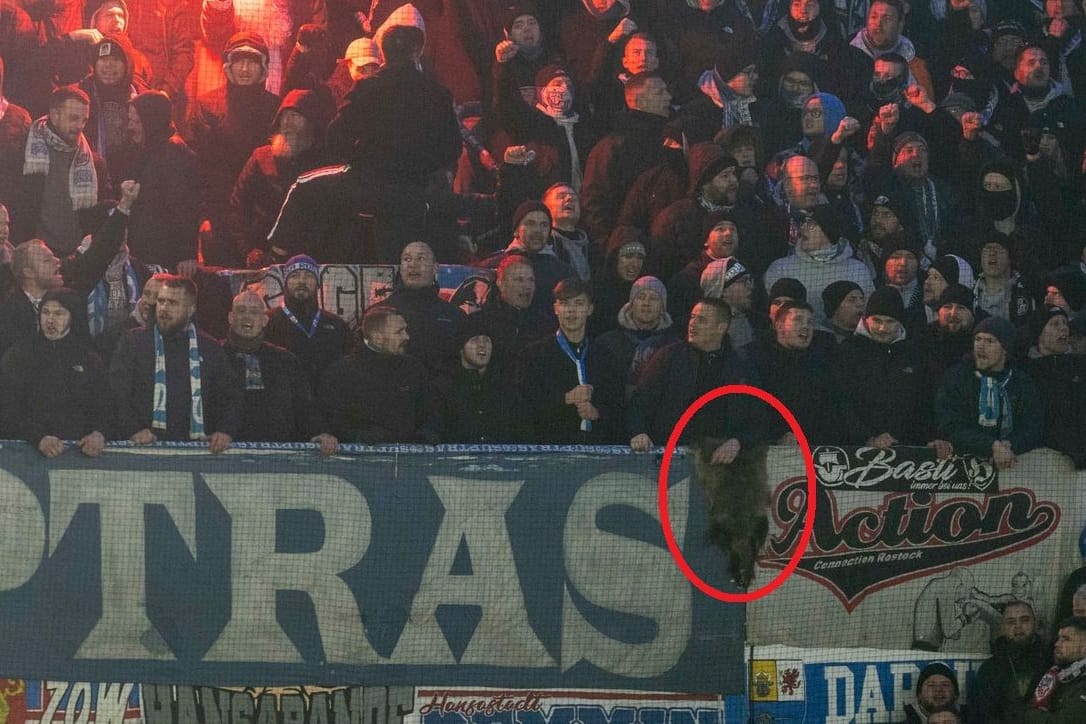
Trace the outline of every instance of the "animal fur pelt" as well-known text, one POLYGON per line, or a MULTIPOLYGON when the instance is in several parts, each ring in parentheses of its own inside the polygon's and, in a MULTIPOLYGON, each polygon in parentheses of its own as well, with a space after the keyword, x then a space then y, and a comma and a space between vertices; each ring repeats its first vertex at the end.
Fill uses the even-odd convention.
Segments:
POLYGON ((710 462, 713 452, 724 440, 706 437, 695 446, 695 475, 704 487, 710 500, 709 519, 709 540, 728 554, 730 574, 740 587, 747 588, 754 579, 754 563, 768 535, 768 516, 769 494, 766 465, 767 447, 760 446, 749 449, 742 448, 733 463, 715 465, 710 462))

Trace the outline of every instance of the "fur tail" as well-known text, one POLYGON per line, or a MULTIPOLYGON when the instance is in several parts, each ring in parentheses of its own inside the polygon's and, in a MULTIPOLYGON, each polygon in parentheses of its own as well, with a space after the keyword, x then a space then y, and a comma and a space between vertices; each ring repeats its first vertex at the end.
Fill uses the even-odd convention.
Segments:
POLYGON ((730 574, 740 587, 747 588, 754 579, 754 565, 767 537, 769 528, 768 515, 769 496, 766 465, 767 447, 743 448, 732 463, 724 465, 714 465, 710 462, 713 452, 724 440, 707 438, 698 443, 695 448, 695 475, 704 487, 710 500, 709 519, 709 540, 728 554, 730 574))

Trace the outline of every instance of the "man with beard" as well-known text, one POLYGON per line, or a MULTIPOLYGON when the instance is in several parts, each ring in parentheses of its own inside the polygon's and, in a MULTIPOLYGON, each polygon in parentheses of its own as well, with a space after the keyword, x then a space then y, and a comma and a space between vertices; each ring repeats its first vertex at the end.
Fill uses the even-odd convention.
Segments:
POLYGON ((950 667, 941 662, 933 662, 924 667, 917 678, 915 692, 916 706, 905 704, 906 724, 923 724, 930 721, 930 715, 939 709, 950 708, 961 713, 958 701, 960 693, 956 675, 950 667))
POLYGON ((1055 165, 1060 166, 1068 173, 1074 174, 1081 160, 1086 139, 1086 122, 1081 104, 1069 94, 1067 88, 1051 78, 1050 58, 1044 48, 1034 45, 1027 45, 1018 52, 1014 73, 1015 84, 1010 92, 1020 94, 1029 112, 1029 126, 1040 129, 1050 129, 1058 143, 1054 146, 1042 145, 1039 151, 1055 165))
POLYGON ((854 80, 864 83, 871 77, 874 60, 888 53, 897 53, 908 63, 910 83, 917 83, 924 89, 929 97, 934 97, 934 92, 931 77, 924 59, 919 57, 912 42, 901 34, 905 23, 905 10, 901 0, 873 0, 870 4, 865 25, 852 39, 845 60, 854 80))
MULTIPOLYGON (((698 303, 692 311, 685 340, 672 343, 654 355, 644 369, 640 383, 634 391, 628 408, 627 421, 631 449, 640 452, 647 451, 656 444, 666 443, 679 418, 691 403, 703 394, 723 385, 736 384, 758 384, 758 376, 745 355, 735 351, 727 337, 731 314, 729 306, 720 299, 706 299, 698 303)), ((680 442, 687 444, 709 437, 723 440, 710 455, 712 464, 728 464, 735 460, 741 449, 764 442, 764 415, 759 403, 746 395, 732 395, 714 400, 701 409, 685 428, 680 442)))
POLYGON ((50 98, 48 115, 34 121, 27 138, 22 168, 22 179, 12 206, 12 242, 17 244, 32 238, 41 238, 56 254, 67 254, 74 251, 82 237, 76 213, 80 209, 94 206, 109 191, 109 179, 104 160, 93 152, 83 132, 90 112, 90 100, 86 93, 72 85, 54 90, 50 98))
POLYGON ((100 455, 105 443, 104 431, 109 432, 110 413, 107 395, 103 394, 106 381, 105 370, 100 359, 93 351, 85 331, 86 320, 79 321, 86 311, 84 300, 73 290, 60 288, 45 292, 39 310, 39 333, 33 337, 22 340, 6 353, 0 363, 0 406, 3 432, 7 437, 25 440, 36 447, 47 458, 55 457, 65 450, 64 440, 76 440, 76 446, 88 457, 100 455))
MULTIPOLYGON (((674 202, 653 219, 651 229, 652 245, 647 267, 661 278, 670 278, 677 273, 688 263, 698 257, 705 239, 701 229, 706 216, 715 211, 728 211, 743 238, 756 239, 754 213, 738 201, 738 163, 715 143, 702 143, 691 147, 688 156, 688 176, 687 197, 674 202)), ((757 274, 762 268, 752 262, 752 270, 757 274)), ((778 254, 766 258, 764 263, 783 254, 783 250, 778 254)))
POLYGON ((204 253, 208 263, 231 266, 240 262, 236 249, 230 246, 226 227, 232 190, 238 176, 254 149, 265 143, 272 120, 279 106, 279 98, 265 88, 269 65, 269 49, 263 38, 255 33, 236 33, 227 43, 223 53, 224 84, 198 97, 189 109, 187 141, 196 154, 199 164, 205 221, 201 225, 201 234, 205 243, 204 253))
POLYGON ((334 159, 326 150, 323 140, 327 123, 317 92, 310 90, 292 90, 285 96, 273 121, 273 133, 270 143, 259 147, 253 151, 237 179, 231 198, 231 219, 232 233, 249 268, 260 268, 268 263, 267 238, 291 185, 304 173, 333 163, 334 159))
POLYGON ((284 291, 282 307, 270 313, 265 336, 269 343, 285 348, 298 356, 312 389, 316 389, 323 372, 334 361, 348 352, 349 334, 347 324, 338 316, 319 308, 319 266, 310 256, 298 255, 288 260, 284 267, 284 291))
POLYGON ((437 265, 433 250, 425 242, 416 241, 405 246, 401 254, 398 272, 398 284, 394 292, 382 302, 395 310, 406 320, 411 338, 407 344, 406 353, 422 362, 432 377, 443 375, 454 368, 459 353, 457 332, 465 319, 465 314, 457 307, 441 298, 437 278, 437 265))
POLYGON ((175 131, 171 118, 171 100, 162 91, 145 91, 134 98, 129 106, 127 124, 132 141, 139 151, 131 170, 132 177, 140 182, 140 194, 133 206, 128 235, 128 245, 133 254, 143 262, 175 270, 180 274, 188 276, 195 273, 197 253, 196 239, 200 221, 200 178, 196 156, 175 131))
POLYGON ((253 291, 243 291, 234 298, 228 317, 229 331, 223 346, 234 372, 242 382, 244 399, 238 441, 299 442, 307 441, 318 444, 321 456, 333 455, 338 445, 336 438, 326 433, 310 385, 296 356, 290 352, 265 341, 264 334, 267 323, 267 311, 263 296, 253 291))
POLYGON ((935 416, 937 426, 959 452, 990 459, 1001 469, 1012 468, 1016 462, 1016 456, 1043 445, 1044 415, 1039 390, 1029 375, 1011 366, 1011 356, 1015 348, 1015 327, 1005 319, 990 316, 975 326, 973 338, 973 362, 959 365, 946 372, 935 398, 935 416))
POLYGON ((935 303, 937 317, 925 327, 919 336, 919 344, 926 359, 927 375, 933 385, 938 385, 946 371, 967 359, 972 350, 972 342, 975 319, 973 311, 974 297, 971 290, 960 284, 951 284, 944 289, 935 303))
POLYGON ((912 230, 911 209, 903 198, 898 195, 878 194, 872 203, 865 235, 854 247, 856 256, 867 266, 874 278, 878 278, 882 271, 884 255, 882 246, 895 234, 916 235, 912 230))
POLYGON ((1056 641, 1053 648, 1054 666, 1046 672, 1034 690, 1032 700, 1020 721, 1024 724, 1069 724, 1086 720, 1086 638, 1086 618, 1076 616, 1060 622, 1056 641))
POLYGON ((317 398, 330 431, 341 441, 364 444, 438 442, 432 395, 423 363, 405 353, 409 337, 406 320, 393 309, 379 304, 366 311, 361 324, 362 342, 355 353, 331 364, 321 378, 317 398))
POLYGON ((1055 79, 1070 89, 1071 93, 1080 97, 1086 92, 1086 49, 1082 48, 1083 32, 1083 16, 1076 0, 1045 0, 1044 39, 1040 42, 1046 49, 1048 56, 1056 66, 1055 79))
POLYGON ((139 445, 151 444, 159 440, 190 441, 206 440, 209 452, 216 454, 225 451, 239 432, 243 395, 239 381, 217 341, 197 330, 193 321, 196 308, 196 286, 190 279, 174 276, 164 278, 156 300, 155 324, 148 329, 135 329, 121 338, 111 361, 109 373, 110 388, 116 405, 117 433, 139 445))
POLYGON ((993 645, 993 656, 982 664, 971 691, 970 715, 974 720, 994 724, 1011 724, 1021 721, 1029 707, 1029 696, 1050 664, 1049 650, 1041 638, 1036 617, 1031 604, 1021 601, 1012 601, 1003 608, 1001 634, 993 645))
POLYGON ((896 106, 886 106, 881 109, 874 136, 874 145, 868 159, 868 170, 865 178, 866 190, 873 198, 879 195, 899 196, 907 207, 928 261, 936 258, 953 222, 957 222, 959 210, 958 195, 944 180, 930 173, 931 152, 927 138, 919 133, 912 131, 897 133, 900 114, 896 106))

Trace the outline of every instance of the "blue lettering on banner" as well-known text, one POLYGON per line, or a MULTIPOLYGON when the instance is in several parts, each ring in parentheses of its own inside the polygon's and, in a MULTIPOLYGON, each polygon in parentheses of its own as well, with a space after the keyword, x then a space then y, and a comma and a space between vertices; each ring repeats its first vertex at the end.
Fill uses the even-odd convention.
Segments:
MULTIPOLYGON (((5 675, 39 679, 231 686, 252 682, 399 685, 563 686, 728 693, 742 692, 742 607, 728 606, 698 594, 675 566, 663 542, 656 509, 656 468, 650 456, 586 453, 370 453, 321 461, 311 453, 237 451, 214 457, 203 453, 113 449, 97 460, 67 454, 49 462, 23 443, 2 443, 0 455, 0 655, 5 675)), ((720 587, 725 566, 707 539, 701 494, 691 487, 685 460, 672 475, 671 526, 700 575, 720 587)), ((583 724, 632 724, 624 718, 596 719, 586 710, 583 724)))

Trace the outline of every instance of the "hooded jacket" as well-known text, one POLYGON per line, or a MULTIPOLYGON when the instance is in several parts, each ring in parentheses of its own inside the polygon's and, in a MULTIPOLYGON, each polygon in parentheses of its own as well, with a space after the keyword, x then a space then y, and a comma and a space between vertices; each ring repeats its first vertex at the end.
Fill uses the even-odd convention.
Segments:
POLYGON ((105 370, 99 357, 92 349, 86 331, 86 302, 75 291, 58 288, 43 295, 42 305, 49 301, 59 302, 71 315, 69 330, 60 340, 48 340, 41 331, 15 344, 0 361, 0 426, 6 436, 24 440, 36 446, 43 437, 51 435, 64 440, 77 440, 94 431, 110 436, 109 396, 102 393, 106 386, 105 370))
POLYGON ((199 191, 201 183, 196 155, 174 130, 171 120, 169 99, 160 92, 140 93, 132 102, 143 124, 144 141, 131 170, 132 177, 140 182, 140 194, 133 206, 129 228, 128 245, 133 254, 145 263, 176 269, 177 263, 197 258, 197 234, 201 216, 199 191))
POLYGON ((816 317, 820 319, 825 317, 821 297, 822 291, 833 282, 843 280, 852 281, 863 289, 865 297, 870 295, 874 288, 870 272, 864 263, 853 256, 851 244, 847 239, 841 238, 827 249, 814 252, 806 252, 797 244, 793 254, 779 258, 770 264, 764 275, 764 285, 767 292, 779 279, 787 277, 799 280, 807 290, 808 299, 815 311, 816 317))

